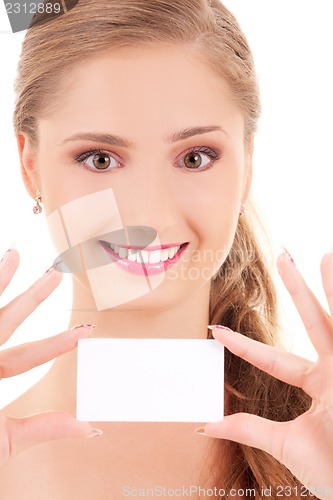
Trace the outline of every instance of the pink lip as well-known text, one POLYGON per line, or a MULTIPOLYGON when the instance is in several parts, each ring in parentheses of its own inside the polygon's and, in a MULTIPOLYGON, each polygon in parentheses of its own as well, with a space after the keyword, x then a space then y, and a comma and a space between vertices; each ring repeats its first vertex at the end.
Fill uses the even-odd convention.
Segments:
MULTIPOLYGON (((155 275, 167 270, 167 269, 178 261, 183 252, 187 247, 189 243, 184 244, 184 246, 180 248, 173 258, 163 262, 155 263, 146 263, 132 262, 125 258, 121 259, 118 254, 117 254, 102 241, 100 241, 103 247, 110 256, 112 261, 117 265, 124 270, 132 273, 138 275, 155 275)), ((147 249, 154 248, 158 249, 163 248, 168 248, 172 245, 167 246, 163 246, 155 247, 146 247, 147 249)), ((134 247, 123 247, 126 248, 137 248, 133 246, 134 247)), ((171 246, 177 246, 176 244, 171 246)))
POLYGON ((132 249, 143 250, 152 251, 157 250, 161 250, 169 248, 183 245, 184 243, 177 243, 168 244, 153 246, 146 246, 148 247, 131 245, 132 246, 114 244, 113 242, 107 242, 113 244, 111 245, 116 246, 119 248, 123 248, 127 249, 131 248, 132 249))

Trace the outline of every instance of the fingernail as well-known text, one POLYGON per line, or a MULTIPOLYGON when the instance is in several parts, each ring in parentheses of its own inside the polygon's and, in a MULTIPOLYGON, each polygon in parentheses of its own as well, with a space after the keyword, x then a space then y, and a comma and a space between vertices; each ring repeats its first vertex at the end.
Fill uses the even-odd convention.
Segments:
POLYGON ((197 434, 206 435, 204 431, 204 427, 202 425, 201 427, 197 427, 195 430, 195 431, 197 434))
POLYGON ((97 326, 94 324, 78 324, 80 325, 76 325, 71 328, 71 330, 75 330, 74 329, 86 327, 87 328, 94 328, 97 326))
POLYGON ((288 258, 291 263, 296 267, 296 266, 295 262, 290 254, 286 249, 286 248, 282 246, 283 251, 284 253, 288 258))
POLYGON ((48 275, 54 270, 54 266, 52 266, 48 269, 47 270, 44 274, 44 276, 48 275))
POLYGON ((92 429, 91 433, 87 436, 88 438, 95 437, 102 435, 103 435, 103 431, 99 429, 95 428, 93 429, 92 429))
POLYGON ((2 259, 1 259, 0 263, 4 260, 5 256, 12 250, 10 249, 8 249, 3 255, 2 259))
POLYGON ((219 329, 231 332, 232 332, 234 331, 229 328, 225 326, 219 325, 208 325, 208 327, 210 330, 219 329))

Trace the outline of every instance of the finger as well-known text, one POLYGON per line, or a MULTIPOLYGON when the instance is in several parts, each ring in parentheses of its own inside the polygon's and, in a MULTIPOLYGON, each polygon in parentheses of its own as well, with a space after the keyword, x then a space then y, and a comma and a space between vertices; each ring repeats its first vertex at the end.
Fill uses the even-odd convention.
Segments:
POLYGON ((66 331, 51 337, 37 341, 25 343, 25 344, 0 351, 0 379, 14 376, 27 371, 50 360, 55 358, 76 347, 79 339, 90 336, 93 325, 90 327, 86 326, 72 330, 66 331))
POLYGON ((320 269, 321 267, 322 281, 323 287, 325 292, 331 316, 331 322, 333 317, 333 253, 325 254, 322 259, 320 269))
POLYGON ((333 344, 332 325, 330 317, 321 305, 313 293, 308 287, 305 281, 300 273, 288 258, 286 254, 282 253, 277 260, 277 265, 281 278, 289 292, 303 322, 311 341, 319 356, 324 356, 333 352, 333 344))
POLYGON ((264 344, 237 332, 213 328, 212 331, 214 338, 219 341, 233 353, 269 374, 282 381, 304 389, 306 381, 306 375, 314 363, 301 357, 291 353, 283 351, 276 347, 264 344))
MULTIPOLYGON (((314 452, 318 447, 318 437, 322 432, 313 433, 313 437, 309 431, 308 433, 309 425, 304 418, 302 423, 295 424, 296 420, 285 422, 281 422, 271 421, 260 416, 244 413, 237 413, 226 417, 220 422, 210 422, 196 431, 209 437, 213 437, 230 440, 236 442, 252 447, 260 449, 271 455, 299 478, 303 475, 308 483, 313 484, 305 467, 307 457, 312 457, 314 453, 309 452, 309 448, 314 452)), ((326 457, 318 467, 318 460, 315 464, 317 468, 315 475, 319 478, 319 484, 327 484, 327 478, 331 478, 332 462, 331 458, 332 454, 330 445, 326 446, 323 445, 324 451, 320 458, 326 457)), ((323 498, 332 499, 332 496, 328 497, 321 496, 318 498, 323 498)), ((308 487, 304 481, 301 482, 308 487)), ((303 415, 297 418, 302 419, 303 415)))
POLYGON ((3 292, 7 287, 11 280, 18 267, 20 259, 19 254, 15 249, 11 249, 4 254, 0 263, 0 297, 3 292))
POLYGON ((3 344, 12 334, 16 329, 52 292, 60 283, 62 278, 62 274, 53 269, 51 271, 40 278, 27 290, 18 296, 8 304, 1 309, 0 314, 0 344, 3 344))
POLYGON ((75 419, 72 415, 61 412, 52 411, 37 414, 23 418, 17 418, 0 415, 0 466, 8 460, 22 451, 32 446, 45 442, 61 438, 74 438, 87 437, 91 434, 93 429, 88 422, 81 422, 75 419))
POLYGON ((248 446, 258 448, 268 453, 281 462, 283 459, 282 455, 283 449, 282 444, 290 426, 290 422, 277 422, 269 420, 259 416, 245 413, 237 413, 226 417, 220 422, 211 422, 204 425, 203 431, 206 436, 231 440, 248 446))

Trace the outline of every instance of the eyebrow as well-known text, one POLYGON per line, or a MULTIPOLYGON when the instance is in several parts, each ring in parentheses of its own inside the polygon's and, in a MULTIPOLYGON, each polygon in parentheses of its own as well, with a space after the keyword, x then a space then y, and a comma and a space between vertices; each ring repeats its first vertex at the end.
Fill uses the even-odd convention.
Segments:
MULTIPOLYGON (((124 138, 118 136, 105 133, 92 132, 90 133, 79 132, 67 138, 60 143, 59 146, 70 141, 81 140, 89 140, 89 141, 105 143, 110 145, 134 149, 136 144, 124 138)), ((181 141, 196 135, 199 135, 215 131, 222 131, 225 135, 229 137, 229 134, 220 126, 211 125, 213 126, 202 126, 187 128, 181 131, 174 133, 167 137, 167 142, 172 144, 173 143, 181 141)))

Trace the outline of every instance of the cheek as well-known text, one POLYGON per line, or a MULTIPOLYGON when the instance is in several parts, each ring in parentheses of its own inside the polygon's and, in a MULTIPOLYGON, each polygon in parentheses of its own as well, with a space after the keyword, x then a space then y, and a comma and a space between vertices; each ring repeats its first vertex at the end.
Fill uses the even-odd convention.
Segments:
POLYGON ((86 194, 73 199, 69 202, 62 204, 58 204, 56 209, 47 214, 47 221, 49 228, 50 234, 58 253, 62 253, 79 245, 84 244, 90 240, 97 239, 101 235, 109 234, 123 230, 123 225, 118 208, 117 202, 112 188, 107 188, 102 190, 86 194))
POLYGON ((209 183, 202 182, 199 189, 191 195, 191 202, 187 204, 187 220, 195 235, 194 247, 196 256, 194 266, 210 270, 209 276, 211 277, 216 273, 227 257, 229 253, 233 243, 238 222, 241 194, 241 175, 236 175, 232 172, 227 172, 219 176, 209 183))
POLYGON ((49 214, 58 208, 73 200, 85 195, 91 191, 91 187, 87 181, 85 176, 80 172, 80 167, 76 165, 74 159, 59 153, 53 142, 45 138, 45 143, 41 142, 41 148, 38 163, 41 181, 42 195, 46 213, 49 214))
POLYGON ((221 267, 231 250, 234 239, 237 226, 238 218, 232 214, 232 219, 229 218, 227 221, 220 219, 216 225, 211 225, 209 235, 207 231, 207 236, 205 242, 203 243, 205 255, 205 262, 211 262, 214 273, 221 267))
POLYGON ((70 180, 63 166, 53 158, 50 160, 42 159, 40 163, 40 173, 42 196, 44 207, 44 212, 48 215, 75 197, 75 188, 74 190, 75 183, 70 180))
POLYGON ((200 174, 196 174, 199 181, 184 191, 184 195, 181 200, 183 209, 187 216, 189 223, 209 239, 211 244, 223 241, 235 232, 235 227, 237 223, 241 201, 241 194, 242 178, 238 169, 233 171, 229 168, 214 175, 204 175, 199 179, 200 174))

